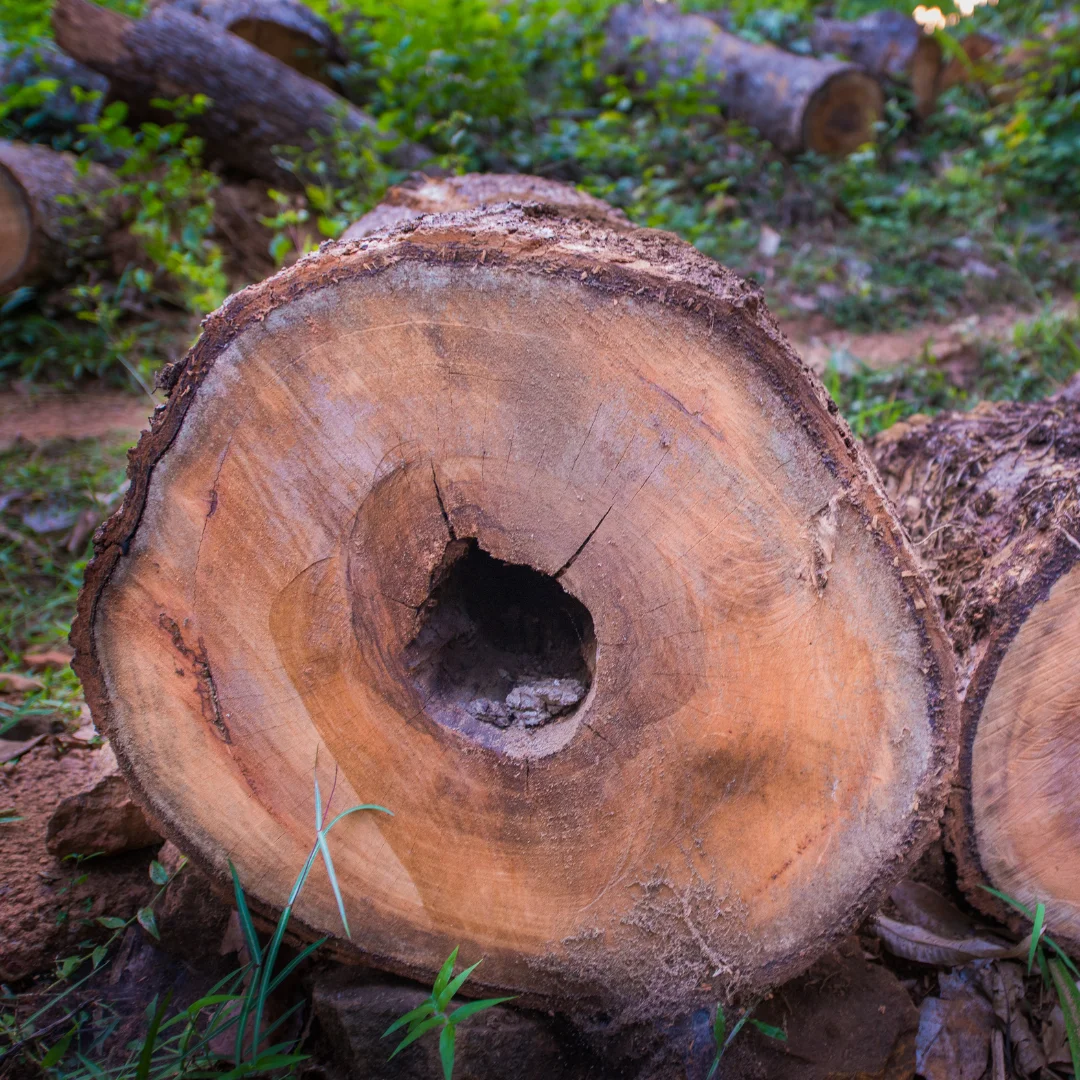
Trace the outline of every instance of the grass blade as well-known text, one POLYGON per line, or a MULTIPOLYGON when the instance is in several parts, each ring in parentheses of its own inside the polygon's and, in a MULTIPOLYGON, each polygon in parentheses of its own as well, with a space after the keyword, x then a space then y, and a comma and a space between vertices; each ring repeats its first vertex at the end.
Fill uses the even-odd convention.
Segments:
POLYGON ((257 936, 237 870, 230 859, 228 864, 233 881, 237 911, 247 949, 252 961, 257 964, 261 961, 262 955, 257 936))
POLYGON ((1074 1076, 1080 1077, 1080 992, 1065 966, 1057 958, 1049 960, 1049 966, 1055 989, 1063 1012, 1074 1076))
POLYGON ((157 1007, 152 1018, 141 1050, 135 1075, 135 1080, 147 1080, 150 1071, 151 1063, 159 1029, 172 997, 171 989, 157 1007))
POLYGON ((323 832, 318 832, 317 839, 337 905, 339 914, 346 937, 351 940, 351 933, 347 919, 342 895, 330 852, 323 832))
POLYGON ((305 960, 329 939, 325 936, 307 946, 276 975, 272 980, 269 987, 270 994, 305 960))
POLYGON ((1041 902, 1037 904, 1031 935, 1031 940, 1028 953, 1027 971, 1030 976, 1042 934, 1045 917, 1045 904, 1041 902))
POLYGON ((437 996, 437 1003, 440 1010, 445 1009, 455 995, 471 974, 482 961, 482 959, 470 966, 449 982, 437 996))
POLYGON ((321 831, 326 834, 341 820, 347 816, 360 811, 375 811, 383 813, 389 816, 394 816, 393 812, 384 807, 374 804, 357 805, 342 811, 332 819, 328 825, 321 831))
POLYGON ((437 1001, 450 979, 459 951, 459 946, 456 946, 440 969, 433 984, 433 996, 437 1001))

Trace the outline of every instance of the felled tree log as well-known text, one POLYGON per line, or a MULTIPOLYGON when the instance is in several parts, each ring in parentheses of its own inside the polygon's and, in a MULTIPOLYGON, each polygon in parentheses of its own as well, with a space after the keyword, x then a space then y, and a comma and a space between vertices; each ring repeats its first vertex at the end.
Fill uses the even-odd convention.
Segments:
POLYGON ((413 176, 401 184, 388 189, 381 203, 347 228, 341 236, 343 240, 361 239, 374 232, 424 215, 476 209, 483 206, 510 202, 543 204, 565 216, 591 220, 615 229, 630 229, 632 225, 624 213, 609 204, 565 183, 524 174, 469 174, 462 176, 430 177, 421 173, 413 176))
POLYGON ((327 71, 328 63, 344 63, 345 56, 340 42, 330 26, 306 5, 296 0, 159 0, 151 5, 151 12, 169 8, 197 16, 237 35, 306 76, 329 85, 332 81, 327 71))
MULTIPOLYGON (((191 130, 205 140, 209 157, 243 174, 258 177, 281 186, 297 186, 297 177, 281 166, 273 147, 312 148, 312 131, 329 137, 339 125, 347 132, 376 133, 373 119, 318 82, 306 77, 232 33, 185 12, 167 7, 136 21, 86 0, 58 0, 51 15, 57 44, 76 59, 109 78, 113 95, 129 103, 137 114, 154 98, 201 94, 211 99, 207 110, 186 120, 191 130)), ((431 155, 416 144, 404 143, 394 151, 393 160, 399 167, 416 167, 431 155)))
POLYGON ((792 153, 807 150, 843 156, 874 139, 874 125, 883 115, 883 91, 875 78, 851 64, 796 55, 769 45, 756 45, 726 32, 704 16, 682 13, 647 1, 641 4, 625 4, 613 9, 608 21, 606 51, 610 64, 629 70, 643 70, 650 83, 702 76, 708 89, 727 112, 751 125, 781 150, 792 153))
POLYGON ((1045 901, 1048 929, 1059 939, 1080 947, 1080 744, 1076 734, 1080 708, 1080 382, 1040 404, 983 404, 972 412, 904 422, 876 437, 872 451, 909 532, 933 570, 959 661, 963 701, 960 761, 956 790, 949 806, 947 838, 957 862, 960 882, 973 906, 1013 923, 1015 914, 980 887, 989 884, 1032 908, 1045 901))
POLYGON ((911 85, 915 97, 917 114, 925 117, 932 111, 938 92, 938 78, 942 68, 943 56, 940 44, 932 35, 926 34, 910 15, 893 9, 886 9, 870 13, 855 21, 822 18, 815 21, 811 31, 811 46, 815 53, 841 53, 877 77, 911 85))
POLYGON ((45 147, 0 140, 0 291, 10 291, 21 286, 69 281, 75 267, 102 252, 102 240, 119 222, 119 207, 103 204, 96 196, 118 183, 109 169, 93 164, 85 174, 77 172, 75 156, 45 147), (60 201, 62 196, 88 200, 86 208, 60 201), (92 201, 97 213, 88 213, 92 201))
MULTIPOLYGON (((171 397, 132 457, 125 507, 100 531, 73 633, 78 670, 94 715, 156 822, 205 869, 225 881, 230 858, 257 903, 280 907, 312 842, 313 768, 334 810, 372 800, 396 814, 348 817, 329 840, 355 938, 337 948, 399 973, 429 977, 456 944, 468 962, 486 956, 474 982, 573 1013, 647 1019, 780 981, 808 965, 883 896, 939 816, 957 722, 951 652, 931 593, 862 453, 818 382, 795 357, 753 289, 669 234, 620 230, 527 207, 424 217, 413 229, 333 244, 228 301, 166 385, 171 397)), ((341 934, 332 891, 323 875, 312 876, 295 912, 306 932, 341 934)))

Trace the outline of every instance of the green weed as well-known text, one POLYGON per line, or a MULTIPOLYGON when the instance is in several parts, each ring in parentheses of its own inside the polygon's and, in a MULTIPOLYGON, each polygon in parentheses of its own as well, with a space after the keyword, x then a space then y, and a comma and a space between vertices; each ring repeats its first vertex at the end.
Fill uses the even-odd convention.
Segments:
POLYGON ((476 1014, 513 999, 509 997, 491 998, 471 1001, 451 1011, 449 1005, 481 961, 478 961, 455 976, 452 975, 459 951, 456 947, 448 957, 434 980, 431 994, 421 1005, 400 1017, 383 1034, 383 1039, 405 1028, 405 1034, 390 1056, 390 1060, 414 1042, 430 1032, 438 1031, 440 1059, 445 1080, 451 1080, 454 1066, 457 1026, 476 1014))
POLYGON ((707 1080, 711 1080, 718 1070, 723 1055, 744 1026, 748 1023, 769 1038, 779 1041, 786 1041, 787 1033, 782 1029, 753 1018, 752 1014, 760 1003, 760 997, 744 1010, 729 1032, 727 1032, 726 1014, 721 1004, 717 1004, 712 1029, 716 1052, 707 1075, 707 1080))

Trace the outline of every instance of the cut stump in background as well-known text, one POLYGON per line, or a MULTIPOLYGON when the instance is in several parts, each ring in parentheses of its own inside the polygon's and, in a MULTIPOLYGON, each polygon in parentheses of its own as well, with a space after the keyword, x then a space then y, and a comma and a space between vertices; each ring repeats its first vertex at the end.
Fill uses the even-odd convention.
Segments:
POLYGON ((883 117, 884 101, 881 86, 873 76, 851 64, 788 53, 773 46, 754 44, 725 31, 703 15, 683 14, 666 4, 625 4, 613 9, 607 23, 606 55, 610 65, 628 72, 643 71, 650 86, 665 81, 705 78, 703 86, 729 114, 749 124, 782 151, 792 153, 808 150, 831 155, 846 155, 875 138, 874 125, 883 117))
POLYGON ((346 57, 339 41, 330 26, 309 7, 298 0, 157 0, 150 5, 151 12, 169 8, 200 17, 240 37, 304 75, 328 85, 332 83, 328 71, 328 64, 345 62, 346 57))
POLYGON ((1016 913, 979 887, 989 884, 1033 909, 1038 902, 1046 902, 1048 930, 1059 940, 1080 949, 1080 381, 1044 402, 983 404, 970 413, 920 417, 894 426, 874 439, 871 449, 912 538, 934 573, 959 661, 963 700, 960 760, 956 791, 949 808, 946 838, 957 861, 961 885, 976 908, 1016 925, 1016 913))
MULTIPOLYGON (((307 77, 234 34, 171 5, 161 7, 145 18, 135 20, 86 0, 57 0, 51 15, 56 41, 70 56, 110 79, 111 94, 128 103, 136 120, 146 117, 153 99, 202 94, 209 100, 204 111, 184 118, 189 130, 205 140, 208 160, 216 159, 234 171, 294 189, 303 183, 296 173, 282 166, 281 151, 288 148, 314 149, 317 137, 330 137, 340 132, 385 139, 372 118, 317 81, 307 77)), ((417 144, 402 142, 388 155, 397 168, 417 168, 431 155, 417 144)))
POLYGON ((376 231, 426 215, 477 209, 483 206, 511 202, 544 204, 561 215, 590 220, 617 230, 633 228, 626 215, 609 204, 566 183, 524 174, 500 174, 476 173, 459 176, 433 177, 418 173, 388 190, 379 205, 349 226, 341 236, 342 240, 361 239, 376 231))
POLYGON ((821 18, 814 21, 811 31, 811 46, 816 53, 840 53, 877 77, 910 85, 915 98, 917 115, 926 117, 932 110, 939 91, 938 81, 943 64, 943 52, 940 44, 933 35, 928 35, 910 15, 892 8, 870 13, 855 21, 821 18))
MULTIPOLYGON (((224 881, 230 858, 257 905, 279 908, 313 840, 313 770, 336 809, 372 800, 396 814, 348 817, 330 840, 355 939, 337 948, 397 972, 428 978, 455 945, 466 962, 486 957, 471 981, 575 1014, 644 1020, 780 982, 806 967, 883 896, 939 816, 956 735, 952 655, 930 591, 861 451, 820 385, 789 349, 755 290, 669 234, 607 229, 535 207, 423 218, 413 229, 332 245, 234 298, 207 320, 201 341, 166 381, 172 395, 131 458, 131 486, 123 509, 100 531, 72 636, 88 702, 147 807, 179 847, 224 881)), ((293 920, 312 933, 340 933, 333 893, 320 870, 303 891, 293 920)))
POLYGON ((41 146, 0 140, 0 293, 24 286, 68 281, 79 262, 102 253, 103 239, 119 222, 118 204, 111 209, 93 196, 116 186, 116 177, 105 167, 92 163, 85 174, 78 173, 76 156, 41 146), (93 200, 100 216, 94 218, 79 201, 93 200))

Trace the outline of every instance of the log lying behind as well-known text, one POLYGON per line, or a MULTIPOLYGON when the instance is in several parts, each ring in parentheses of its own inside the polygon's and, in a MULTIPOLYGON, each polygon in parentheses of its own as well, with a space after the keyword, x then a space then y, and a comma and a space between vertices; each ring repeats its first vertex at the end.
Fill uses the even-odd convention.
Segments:
POLYGON ((306 5, 296 0, 159 0, 151 5, 151 12, 169 8, 197 16, 237 35, 306 76, 329 85, 328 63, 344 63, 345 56, 340 42, 330 26, 306 5))
MULTIPOLYGON (((204 94, 211 100, 208 109, 187 121, 191 130, 205 140, 209 156, 246 175, 256 176, 279 185, 296 186, 298 178, 280 166, 274 146, 312 148, 311 131, 330 136, 338 123, 351 132, 375 131, 374 120, 320 83, 306 77, 233 34, 185 12, 167 6, 137 21, 84 0, 57 0, 52 17, 56 42, 71 56, 109 78, 113 94, 140 111, 154 98, 204 94)), ((406 143, 396 148, 394 162, 400 167, 415 167, 431 156, 419 146, 406 143)))
POLYGON ((959 660, 963 700, 961 749, 956 792, 950 802, 947 837, 959 868, 961 884, 975 907, 1004 919, 1016 915, 980 887, 989 884, 1031 907, 1046 902, 1048 928, 1058 938, 1080 948, 1080 477, 1080 381, 1043 403, 981 405, 969 414, 950 414, 902 423, 878 436, 871 449, 904 521, 933 570, 959 660))
POLYGON ((820 18, 814 22, 811 32, 811 46, 815 53, 841 53, 877 77, 909 84, 914 92, 917 113, 924 117, 932 111, 938 92, 938 78, 944 61, 940 43, 931 35, 926 34, 911 16, 892 8, 870 13, 855 21, 820 18))
MULTIPOLYGON (((131 458, 131 487, 122 510, 100 531, 72 636, 88 702, 147 807, 182 849, 223 880, 231 857, 251 895, 267 909, 281 905, 312 841, 312 769, 337 808, 372 800, 396 813, 348 817, 330 839, 355 938, 338 946, 400 973, 429 976, 455 944, 469 960, 487 957, 475 980, 580 1015, 654 1018, 730 991, 758 989, 805 967, 883 895, 940 814, 957 721, 951 652, 930 591, 865 458, 818 382, 793 354, 753 289, 673 236, 562 218, 541 206, 423 217, 413 228, 330 245, 226 303, 167 385, 171 397, 131 458)), ((312 875, 296 914, 311 933, 341 933, 327 879, 312 875)))
POLYGON ((39 41, 31 48, 19 48, 0 39, 0 87, 16 86, 23 87, 47 80, 56 82, 56 89, 42 102, 27 111, 35 132, 56 131, 71 133, 79 124, 95 122, 100 113, 103 100, 108 91, 108 80, 63 53, 50 41, 39 41), (77 100, 74 91, 77 86, 81 90, 95 92, 97 96, 89 100, 77 100))
POLYGON ((348 227, 341 236, 342 240, 361 239, 374 232, 424 215, 476 209, 507 202, 544 204, 564 216, 593 220, 615 229, 630 229, 632 225, 624 213, 601 200, 559 181, 523 174, 469 174, 461 176, 433 177, 418 173, 399 185, 389 188, 380 204, 348 227))
POLYGON ((87 173, 79 175, 74 155, 55 151, 47 147, 0 140, 0 291, 7 292, 22 286, 66 282, 79 261, 100 253, 100 244, 95 243, 117 224, 119 214, 99 205, 103 218, 93 220, 80 213, 80 208, 60 201, 63 196, 93 196, 117 184, 111 171, 99 165, 91 165, 87 173))
POLYGON ((748 123, 784 152, 814 151, 841 156, 874 139, 874 125, 883 115, 883 91, 875 78, 851 64, 795 55, 769 45, 756 45, 728 33, 703 16, 682 13, 647 1, 642 4, 625 4, 613 9, 607 24, 607 54, 611 65, 644 71, 650 83, 694 77, 700 72, 719 103, 732 115, 748 123))

